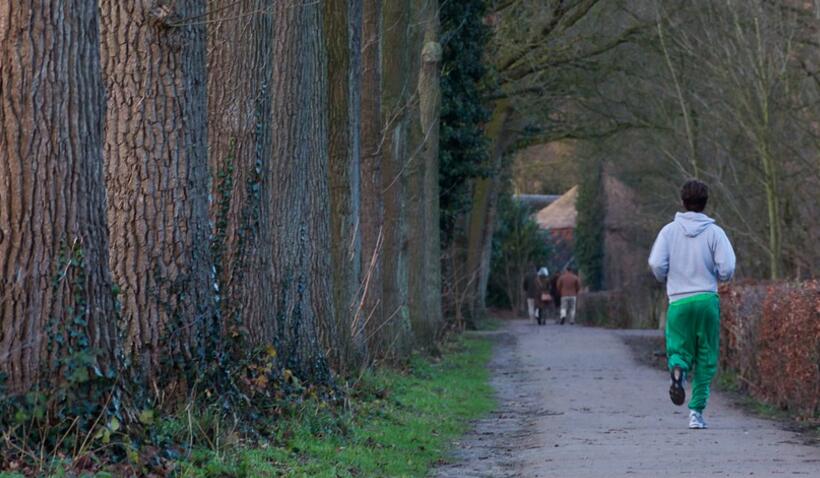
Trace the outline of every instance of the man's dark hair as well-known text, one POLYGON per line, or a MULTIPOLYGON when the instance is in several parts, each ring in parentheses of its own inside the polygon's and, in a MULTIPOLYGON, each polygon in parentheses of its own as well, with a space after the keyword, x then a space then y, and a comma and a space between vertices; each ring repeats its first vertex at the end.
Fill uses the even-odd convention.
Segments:
POLYGON ((702 212, 707 204, 708 198, 708 188, 706 184, 697 180, 688 180, 683 186, 681 190, 681 199, 687 211, 702 212))

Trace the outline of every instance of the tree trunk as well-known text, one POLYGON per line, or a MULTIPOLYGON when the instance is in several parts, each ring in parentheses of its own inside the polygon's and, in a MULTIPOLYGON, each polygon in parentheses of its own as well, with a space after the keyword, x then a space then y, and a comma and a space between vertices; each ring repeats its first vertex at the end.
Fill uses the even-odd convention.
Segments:
POLYGON ((418 81, 416 90, 419 100, 413 103, 412 113, 410 158, 407 167, 409 212, 408 216, 409 266, 409 313, 416 343, 420 345, 433 345, 442 321, 441 300, 441 261, 439 221, 438 157, 440 101, 439 71, 442 51, 439 42, 438 0, 415 0, 418 21, 413 22, 420 30, 412 51, 418 51, 418 81))
POLYGON ((274 53, 272 101, 274 147, 271 174, 271 222, 278 239, 272 244, 274 283, 272 293, 276 307, 277 327, 282 355, 288 365, 302 377, 318 381, 330 381, 325 355, 320 343, 330 343, 333 337, 318 335, 336 333, 328 329, 334 325, 331 286, 330 232, 328 179, 327 74, 326 54, 324 50, 321 5, 292 0, 273 2, 274 53))
POLYGON ((463 272, 465 276, 463 280, 464 293, 458 299, 463 302, 466 326, 470 328, 475 328, 476 312, 475 308, 478 298, 481 256, 489 212, 489 191, 491 184, 491 178, 475 178, 473 182, 472 203, 468 217, 466 245, 466 267, 463 272))
POLYGON ((410 328, 408 302, 408 269, 407 168, 410 154, 408 150, 409 128, 412 115, 410 111, 410 93, 414 84, 411 51, 416 52, 411 33, 411 0, 392 0, 384 4, 383 19, 384 29, 383 86, 384 162, 383 188, 384 194, 384 240, 383 283, 384 321, 382 326, 385 333, 382 339, 389 345, 388 354, 401 358, 409 348, 410 328))
POLYGON ((5 387, 12 392, 23 392, 41 379, 59 380, 60 361, 85 360, 80 354, 93 356, 93 364, 82 364, 107 374, 114 372, 117 323, 108 262, 108 238, 105 223, 105 194, 102 169, 102 125, 104 101, 100 72, 98 17, 96 1, 57 2, 41 0, 19 0, 0 4, 0 375, 6 374, 5 387))
POLYGON ((271 118, 272 19, 268 11, 272 0, 219 0, 212 3, 209 17, 208 90, 209 163, 212 176, 210 218, 213 227, 211 247, 219 287, 220 305, 224 331, 231 337, 240 339, 236 346, 246 343, 257 345, 273 343, 275 336, 274 304, 270 294, 258 292, 271 290, 273 283, 271 258, 273 238, 270 222, 269 184, 264 179, 270 174, 271 142, 271 118))
POLYGON ((783 254, 781 242, 781 230, 780 195, 778 192, 776 164, 771 155, 768 142, 764 140, 760 140, 762 144, 759 148, 759 153, 764 172, 763 179, 767 209, 767 213, 769 261, 769 279, 776 280, 781 278, 782 258, 783 254))
POLYGON ((378 337, 384 316, 382 278, 384 207, 382 187, 382 143, 383 139, 381 99, 382 85, 381 47, 382 29, 382 0, 363 0, 362 42, 361 117, 360 129, 361 147, 361 207, 360 214, 362 278, 360 306, 356 316, 357 325, 361 322, 367 336, 370 355, 382 353, 378 337))
POLYGON ((492 173, 490 177, 477 179, 474 192, 474 200, 470 215, 470 219, 467 256, 468 260, 467 272, 474 292, 468 299, 470 303, 470 321, 482 316, 486 313, 486 294, 489 278, 493 236, 495 231, 496 208, 499 189, 501 185, 500 174, 504 154, 511 140, 506 132, 508 120, 511 111, 507 101, 501 100, 495 106, 493 116, 487 128, 487 134, 491 141, 490 157, 492 173))
POLYGON ((361 232, 359 228, 360 202, 360 143, 359 139, 360 119, 361 50, 362 0, 326 0, 324 21, 328 56, 329 104, 328 114, 329 152, 329 176, 331 211, 331 253, 333 277, 332 290, 339 335, 339 349, 334 352, 336 365, 343 371, 348 368, 357 366, 366 355, 366 346, 362 319, 358 317, 361 279, 361 232))
POLYGON ((219 336, 215 331, 212 268, 209 252, 205 47, 205 0, 179 0, 171 2, 131 0, 100 0, 103 73, 108 95, 105 140, 106 183, 108 191, 108 217, 111 240, 111 267, 115 282, 122 288, 122 309, 126 325, 126 352, 137 365, 138 374, 153 380, 177 380, 168 370, 188 370, 208 352, 213 352, 213 345, 203 342, 219 336))

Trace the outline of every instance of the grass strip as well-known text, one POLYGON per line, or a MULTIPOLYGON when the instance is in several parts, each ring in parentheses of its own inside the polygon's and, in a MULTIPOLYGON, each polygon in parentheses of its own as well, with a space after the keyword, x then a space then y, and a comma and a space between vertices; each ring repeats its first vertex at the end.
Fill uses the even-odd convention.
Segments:
POLYGON ((431 466, 444 458, 450 442, 468 430, 469 422, 489 412, 494 407, 487 366, 492 350, 488 339, 468 336, 460 338, 446 346, 442 358, 435 360, 415 356, 405 371, 382 369, 367 373, 350 395, 350 401, 343 411, 330 409, 321 402, 306 402, 295 412, 272 423, 272 438, 269 443, 249 447, 240 445, 229 449, 209 448, 196 449, 185 462, 180 463, 176 476, 188 478, 201 477, 257 477, 276 476, 299 477, 425 477, 431 466))

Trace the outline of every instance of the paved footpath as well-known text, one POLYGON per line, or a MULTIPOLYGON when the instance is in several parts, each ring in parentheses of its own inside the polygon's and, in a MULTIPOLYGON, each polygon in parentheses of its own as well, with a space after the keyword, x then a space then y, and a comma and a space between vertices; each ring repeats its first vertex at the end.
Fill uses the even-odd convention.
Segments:
POLYGON ((549 324, 542 327, 521 320, 506 322, 500 331, 489 333, 496 342, 495 353, 490 365, 499 401, 498 411, 475 424, 474 430, 458 442, 450 462, 434 471, 433 477, 465 477, 650 478, 685 476, 694 477, 820 477, 820 448, 805 444, 800 435, 784 430, 775 422, 753 417, 734 407, 726 397, 713 393, 704 415, 711 428, 707 430, 688 430, 688 409, 674 406, 668 399, 668 374, 636 362, 621 336, 628 332, 549 324))

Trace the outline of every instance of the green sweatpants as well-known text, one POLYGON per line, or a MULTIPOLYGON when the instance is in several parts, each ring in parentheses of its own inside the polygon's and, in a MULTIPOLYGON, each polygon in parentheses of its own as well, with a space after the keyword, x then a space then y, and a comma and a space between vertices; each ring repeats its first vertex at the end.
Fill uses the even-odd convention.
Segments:
POLYGON ((671 303, 668 309, 666 329, 666 345, 669 369, 678 366, 689 373, 694 367, 694 376, 692 379, 692 393, 688 408, 702 413, 709 398, 711 382, 716 372, 719 358, 719 298, 717 294, 705 293, 685 298, 671 303))

